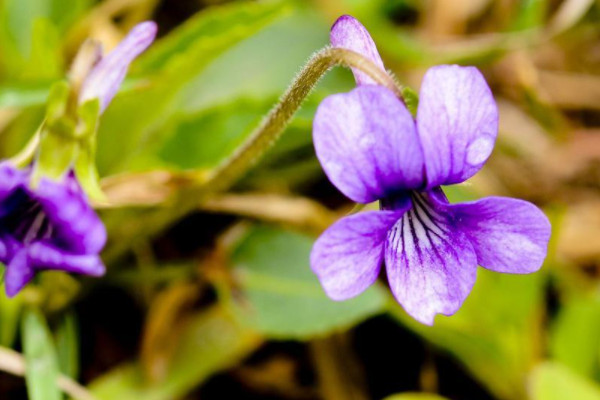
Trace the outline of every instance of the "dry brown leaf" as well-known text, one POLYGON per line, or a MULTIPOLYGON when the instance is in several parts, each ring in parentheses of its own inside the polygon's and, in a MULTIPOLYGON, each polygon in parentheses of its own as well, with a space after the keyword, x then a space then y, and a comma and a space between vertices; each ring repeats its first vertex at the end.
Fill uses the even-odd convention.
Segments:
POLYGON ((334 222, 338 217, 337 213, 332 212, 318 203, 307 198, 265 193, 246 193, 242 194, 226 194, 215 197, 200 205, 204 211, 229 213, 275 223, 294 226, 299 229, 314 232, 321 232, 334 222))

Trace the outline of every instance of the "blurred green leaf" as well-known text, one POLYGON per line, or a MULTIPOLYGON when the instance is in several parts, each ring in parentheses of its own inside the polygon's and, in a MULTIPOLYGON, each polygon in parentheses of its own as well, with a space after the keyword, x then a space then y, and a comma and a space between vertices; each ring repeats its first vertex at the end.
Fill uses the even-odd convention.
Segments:
POLYGON ((401 393, 403 394, 398 394, 387 397, 383 400, 448 400, 445 398, 434 394, 426 393, 401 393))
POLYGON ((79 373, 79 332, 76 317, 73 312, 68 312, 62 316, 56 331, 56 337, 58 356, 58 362, 60 367, 60 371, 65 375, 70 377, 76 379, 79 373))
MULTIPOLYGON (((296 2, 299 6, 293 8, 291 15, 287 13, 264 29, 232 48, 212 63, 199 75, 185 87, 180 106, 183 112, 193 113, 220 104, 228 104, 239 98, 263 100, 270 99, 277 99, 290 84, 294 76, 308 59, 311 54, 329 43, 328 35, 329 27, 319 14, 300 5, 305 3, 296 2)), ((320 88, 329 87, 341 90, 350 90, 354 85, 351 73, 345 69, 339 68, 326 75, 324 80, 319 84, 320 88)))
POLYGON ((7 128, 0 134, 0 154, 2 158, 14 156, 22 150, 38 130, 45 117, 45 107, 42 106, 30 107, 26 112, 17 113, 7 128))
POLYGON ((27 60, 21 68, 19 76, 22 79, 40 80, 55 79, 60 78, 64 67, 63 62, 62 50, 59 33, 56 27, 47 19, 38 19, 34 21, 33 28, 31 50, 28 56, 27 60))
POLYGON ((551 334, 550 348, 553 358, 581 374, 591 378, 595 377, 598 367, 598 353, 600 349, 600 300, 592 298, 574 298, 566 301, 560 309, 555 322, 552 327, 551 334))
POLYGON ((142 65, 146 62, 162 69, 153 72, 150 82, 141 90, 124 93, 115 99, 102 119, 100 125, 98 149, 98 160, 101 173, 118 170, 127 161, 138 153, 141 144, 151 142, 166 122, 180 111, 180 104, 183 100, 178 97, 181 91, 215 59, 225 51, 256 32, 286 12, 287 8, 282 2, 265 2, 247 3, 243 2, 219 7, 213 7, 193 18, 182 32, 175 32, 173 40, 170 36, 156 43, 140 61, 142 65), (152 53, 155 46, 157 53, 152 53))
POLYGON ((112 370, 89 385, 91 392, 101 400, 127 399, 146 400, 168 400, 181 397, 212 375, 233 365, 252 351, 260 344, 260 339, 253 333, 244 329, 220 308, 213 308, 207 311, 194 315, 187 320, 177 340, 177 345, 168 366, 165 379, 159 382, 152 383, 144 381, 141 370, 137 364, 127 364, 112 370))
MULTIPOLYGON (((0 65, 7 78, 27 79, 38 80, 48 78, 56 78, 61 74, 63 66, 59 25, 65 26, 64 13, 53 11, 64 9, 65 2, 58 0, 5 0, 0 3, 0 55, 0 65)), ((70 10, 77 10, 81 0, 68 2, 70 10)))
POLYGON ((237 148, 260 121, 263 114, 271 107, 271 102, 263 104, 252 101, 241 100, 233 104, 213 110, 208 110, 197 115, 184 118, 173 127, 173 132, 167 135, 168 139, 159 151, 158 155, 162 161, 182 169, 208 167, 214 167, 232 153, 237 148))
POLYGON ((471 373, 499 398, 522 398, 525 394, 524 378, 540 356, 541 315, 539 311, 543 303, 543 286, 546 276, 542 273, 527 275, 516 275, 498 274, 479 267, 477 283, 461 309, 454 316, 448 317, 438 316, 433 327, 420 324, 404 313, 394 300, 390 300, 391 313, 408 327, 429 341, 452 354, 469 369, 471 373))
POLYGON ((524 0, 519 3, 519 9, 516 17, 511 24, 510 29, 515 31, 519 30, 535 28, 543 25, 548 7, 547 0, 524 0))
POLYGON ((22 327, 23 337, 22 337, 26 367, 26 380, 29 399, 34 400, 59 400, 63 398, 60 390, 57 385, 57 381, 59 374, 59 369, 55 347, 50 333, 43 316, 39 311, 29 309, 24 313, 22 327))
MULTIPOLYGON (((269 98, 264 101, 243 98, 234 100, 232 103, 215 107, 190 115, 184 115, 173 121, 164 129, 164 133, 140 152, 141 156, 132 161, 132 168, 137 169, 146 169, 160 165, 170 169, 186 169, 213 168, 230 156, 249 135, 276 101, 276 98, 269 98)), ((269 154, 293 151, 297 148, 311 143, 311 137, 310 132, 311 120, 306 121, 300 118, 296 118, 287 129, 294 130, 294 134, 284 135, 282 141, 269 154)), ((307 106, 313 113, 317 105, 311 103, 307 106)))
POLYGON ((558 363, 546 362, 537 367, 533 373, 531 380, 532 385, 531 390, 531 400, 563 400, 567 399, 586 400, 600 400, 600 386, 572 372, 566 367, 558 363))
POLYGON ((94 0, 71 0, 67 1, 61 0, 46 0, 49 4, 49 14, 50 18, 57 26, 62 33, 82 16, 84 12, 90 8, 94 4, 94 0))
POLYGON ((10 84, 4 85, 0 85, 0 108, 9 107, 26 107, 32 105, 44 104, 50 91, 51 83, 42 83, 40 84, 28 84, 14 85, 10 84))
POLYGON ((242 286, 244 299, 236 306, 237 313, 242 319, 266 335, 278 338, 305 338, 347 328, 379 312, 385 303, 385 296, 379 286, 374 286, 358 297, 348 301, 340 302, 333 301, 326 296, 316 277, 309 268, 309 256, 313 240, 306 236, 282 230, 265 227, 257 227, 252 229, 235 250, 232 256, 233 272, 239 279, 242 286))
POLYGON ((141 57, 139 64, 142 69, 147 70, 158 71, 178 63, 179 59, 190 56, 204 56, 201 51, 205 41, 222 40, 221 34, 227 30, 238 30, 247 31, 242 35, 248 37, 254 31, 244 22, 255 20, 271 19, 281 15, 285 3, 281 1, 272 1, 259 4, 250 4, 242 2, 218 7, 209 8, 194 15, 168 35, 156 43, 146 54, 141 57))
POLYGON ((3 41, 8 42, 2 44, 15 46, 13 51, 25 59, 30 54, 33 37, 34 23, 41 18, 48 17, 50 13, 50 2, 46 0, 3 0, 0 4, 0 13, 3 41))

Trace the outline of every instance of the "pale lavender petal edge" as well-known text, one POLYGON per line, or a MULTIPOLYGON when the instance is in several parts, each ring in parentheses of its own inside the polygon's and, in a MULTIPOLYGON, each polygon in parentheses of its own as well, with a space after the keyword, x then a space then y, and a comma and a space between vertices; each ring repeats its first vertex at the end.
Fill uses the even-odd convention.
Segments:
POLYGON ((120 43, 108 54, 97 63, 84 81, 80 95, 80 103, 90 99, 99 98, 101 106, 101 112, 105 110, 108 105, 117 92, 126 74, 130 64, 135 58, 148 48, 155 38, 157 31, 157 26, 155 22, 151 21, 147 21, 136 25, 120 43))
MULTIPOLYGON (((343 15, 335 22, 331 29, 330 36, 330 42, 333 47, 342 48, 356 52, 368 58, 383 70, 385 71, 385 67, 374 42, 366 28, 354 17, 347 15, 343 15)), ((373 84, 377 83, 371 77, 357 69, 351 68, 358 85, 365 84, 373 84)))

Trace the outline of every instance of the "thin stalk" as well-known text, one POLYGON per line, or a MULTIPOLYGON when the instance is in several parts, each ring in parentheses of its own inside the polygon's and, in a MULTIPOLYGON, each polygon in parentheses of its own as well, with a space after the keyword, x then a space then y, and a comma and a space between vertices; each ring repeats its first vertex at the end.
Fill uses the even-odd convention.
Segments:
POLYGON ((395 92, 398 97, 402 99, 402 89, 390 75, 368 59, 358 53, 344 49, 328 47, 314 54, 305 66, 296 77, 278 103, 274 106, 261 123, 252 133, 243 145, 239 147, 233 155, 213 171, 207 182, 203 185, 202 190, 220 191, 229 187, 256 162, 259 157, 272 147, 285 129, 306 98, 317 84, 325 73, 335 66, 342 66, 359 69, 366 73, 378 83, 395 92))
POLYGON ((142 218, 134 220, 120 226, 119 239, 105 254, 105 259, 109 262, 121 255, 130 247, 132 240, 151 236, 165 229, 172 223, 192 211, 213 194, 227 190, 255 164, 277 141, 305 99, 315 87, 325 73, 336 66, 341 66, 358 69, 367 74, 377 83, 390 89, 402 100, 402 88, 391 75, 360 54, 346 49, 327 47, 313 55, 296 77, 278 102, 234 154, 212 172, 207 179, 200 184, 194 184, 182 189, 167 205, 168 209, 157 209, 142 218))

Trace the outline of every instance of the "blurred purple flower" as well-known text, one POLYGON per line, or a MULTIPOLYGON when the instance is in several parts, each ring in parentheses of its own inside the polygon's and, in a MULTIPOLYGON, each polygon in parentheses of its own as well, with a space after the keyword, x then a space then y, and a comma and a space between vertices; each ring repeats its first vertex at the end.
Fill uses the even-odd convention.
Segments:
POLYGON ((103 275, 105 268, 98 254, 106 242, 106 232, 103 224, 89 204, 73 174, 69 173, 62 182, 56 182, 43 178, 34 189, 29 184, 32 168, 20 170, 5 162, 0 164, 0 261, 7 266, 4 277, 6 293, 10 297, 14 296, 32 279, 36 270, 43 269, 54 269, 96 276, 103 275))
MULTIPOLYGON (((0 162, 0 260, 6 267, 4 278, 6 294, 10 297, 14 296, 33 278, 36 270, 51 269, 96 276, 104 275, 105 269, 99 254, 106 242, 106 229, 90 205, 73 171, 67 171, 59 182, 44 177, 36 184, 32 184, 31 177, 34 169, 32 165, 24 169, 17 169, 10 162, 0 162)), ((79 99, 80 103, 99 97, 102 113, 112 100, 124 78, 130 63, 152 43, 156 33, 156 23, 145 22, 136 26, 114 50, 96 64, 84 80, 79 99)))
MULTIPOLYGON (((545 215, 531 203, 513 198, 491 197, 468 203, 449 204, 440 186, 460 183, 471 177, 480 169, 492 152, 498 129, 498 111, 492 94, 480 72, 474 67, 444 65, 430 68, 422 82, 416 122, 402 102, 388 89, 378 85, 360 71, 353 71, 359 86, 348 93, 329 96, 320 104, 314 120, 313 137, 317 156, 328 178, 346 196, 360 204, 380 200, 380 211, 369 211, 344 217, 327 229, 316 242, 311 253, 311 266, 329 297, 335 300, 345 300, 360 294, 376 280, 384 263, 391 289, 397 300, 412 317, 425 324, 433 324, 435 314, 452 315, 458 310, 474 285, 478 265, 493 271, 519 274, 537 271, 545 259, 551 226, 545 215)), ((383 68, 377 49, 365 28, 354 18, 344 15, 332 26, 331 45, 359 52, 383 68)))
POLYGON ((154 40, 157 32, 157 25, 152 21, 147 21, 136 25, 120 43, 109 53, 98 61, 85 79, 81 90, 79 99, 82 103, 87 100, 95 98, 100 98, 101 112, 103 112, 117 92, 127 72, 130 63, 145 50, 147 49, 154 40))

